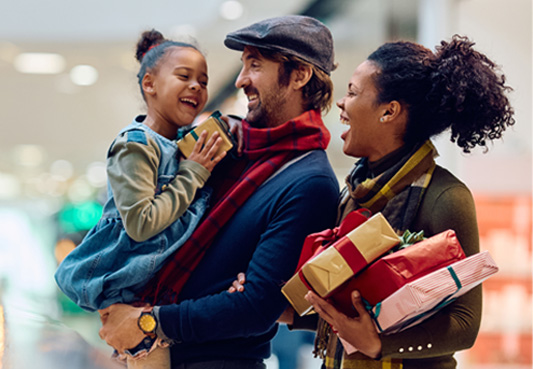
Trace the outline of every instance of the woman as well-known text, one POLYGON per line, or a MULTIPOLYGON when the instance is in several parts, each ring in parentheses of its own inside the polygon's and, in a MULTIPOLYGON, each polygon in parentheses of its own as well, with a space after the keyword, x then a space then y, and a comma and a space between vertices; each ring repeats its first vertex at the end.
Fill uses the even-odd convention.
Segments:
MULTIPOLYGON (((479 252, 479 238, 473 198, 468 188, 447 170, 435 164, 436 151, 429 139, 448 129, 452 130, 451 138, 466 154, 477 145, 487 149, 486 141, 500 138, 505 128, 514 124, 513 111, 505 94, 511 89, 505 85, 505 78, 497 74, 495 64, 485 56, 472 48, 473 44, 466 38, 456 36, 449 42, 442 42, 435 53, 418 44, 407 42, 387 43, 376 50, 355 71, 349 82, 347 94, 336 103, 341 110, 340 120, 350 128, 342 135, 344 153, 360 159, 349 174, 340 198, 337 224, 352 210, 363 207, 382 213, 397 231, 422 231, 428 237, 449 229, 454 230, 467 256, 479 252)), ((453 352, 469 348, 474 344, 479 329, 481 314, 481 285, 422 323, 402 332, 389 335, 379 335, 356 290, 352 294, 352 301, 359 314, 358 318, 349 318, 313 292, 308 293, 307 298, 321 318, 318 324, 315 354, 322 356, 326 368, 456 368, 453 352), (348 356, 344 351, 339 336, 357 348, 358 352, 348 356)), ((280 319, 296 328, 309 328, 309 321, 286 312, 280 319)), ((241 274, 230 290, 243 290, 244 278, 241 274)))
MULTIPOLYGON (((396 230, 422 231, 428 237, 449 229, 454 229, 467 257, 479 251, 479 238, 473 198, 468 188, 447 170, 435 164, 434 157, 438 154, 429 139, 448 129, 451 129, 451 140, 467 153, 477 145, 487 149, 487 140, 499 139, 507 127, 514 124, 513 111, 505 94, 511 89, 506 86, 504 76, 497 74, 495 64, 484 55, 473 49, 474 43, 463 37, 456 36, 449 42, 441 42, 435 53, 417 44, 409 42, 387 43, 376 50, 355 71, 348 85, 348 93, 336 103, 341 110, 341 122, 351 127, 342 135, 344 154, 360 158, 346 179, 346 186, 341 194, 338 222, 354 209, 367 206, 374 213, 380 211, 396 230)), ((453 352, 469 348, 474 344, 479 328, 481 313, 481 285, 424 322, 403 332, 389 335, 378 335, 357 291, 352 292, 352 300, 360 316, 351 320, 329 304, 311 291, 307 297, 321 317, 317 334, 317 353, 324 356, 326 368, 448 368, 456 368, 453 352), (352 355, 344 354, 339 336, 360 350, 352 355)))

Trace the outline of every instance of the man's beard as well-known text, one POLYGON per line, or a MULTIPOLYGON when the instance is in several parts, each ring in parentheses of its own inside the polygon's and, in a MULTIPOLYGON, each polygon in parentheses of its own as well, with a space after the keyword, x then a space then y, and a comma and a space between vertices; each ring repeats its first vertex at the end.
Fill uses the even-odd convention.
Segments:
MULTIPOLYGON (((277 126, 285 122, 282 117, 284 112, 286 102, 285 95, 286 87, 282 86, 278 84, 278 85, 275 89, 261 95, 259 95, 259 104, 248 112, 245 119, 253 128, 264 128, 277 126)), ((257 89, 253 91, 257 94, 257 89)))

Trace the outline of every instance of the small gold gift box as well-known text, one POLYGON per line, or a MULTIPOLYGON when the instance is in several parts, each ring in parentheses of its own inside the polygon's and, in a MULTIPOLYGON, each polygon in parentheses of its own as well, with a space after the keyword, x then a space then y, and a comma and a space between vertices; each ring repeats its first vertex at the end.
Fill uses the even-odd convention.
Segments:
POLYGON ((215 111, 211 116, 202 122, 189 132, 181 139, 177 143, 179 149, 185 158, 189 157, 193 150, 194 146, 200 135, 204 130, 208 132, 207 142, 214 132, 219 132, 222 142, 214 156, 217 156, 224 151, 230 151, 234 146, 233 139, 228 126, 222 119, 220 119, 221 114, 219 111, 215 111))

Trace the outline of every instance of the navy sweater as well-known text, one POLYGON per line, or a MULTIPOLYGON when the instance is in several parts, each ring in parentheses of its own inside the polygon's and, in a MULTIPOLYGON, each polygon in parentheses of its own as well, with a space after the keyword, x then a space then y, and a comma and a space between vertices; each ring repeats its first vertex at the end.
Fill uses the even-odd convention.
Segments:
POLYGON ((160 307, 159 314, 162 328, 167 336, 180 342, 171 347, 173 366, 185 362, 226 358, 239 359, 263 359, 270 356, 270 341, 277 332, 276 320, 287 306, 287 301, 281 292, 282 285, 293 275, 305 236, 334 226, 339 189, 337 181, 324 150, 315 150, 272 177, 254 193, 221 231, 184 287, 180 296, 182 303, 160 307), (231 294, 226 291, 239 272, 246 272, 245 292, 231 294))

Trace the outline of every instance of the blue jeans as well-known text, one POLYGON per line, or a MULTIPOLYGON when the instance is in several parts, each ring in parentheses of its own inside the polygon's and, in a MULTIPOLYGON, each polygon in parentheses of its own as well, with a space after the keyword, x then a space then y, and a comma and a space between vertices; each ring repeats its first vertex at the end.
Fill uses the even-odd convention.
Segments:
POLYGON ((137 294, 162 266, 168 257, 172 255, 190 236, 200 222, 208 206, 211 193, 211 189, 206 187, 198 191, 196 199, 182 216, 160 233, 143 242, 136 242, 128 236, 123 226, 122 219, 115 217, 112 211, 104 215, 98 223, 86 236, 80 245, 73 250, 60 264, 55 274, 56 282, 63 292, 79 306, 86 310, 93 311, 103 309, 115 303, 131 303, 135 301, 137 294))

